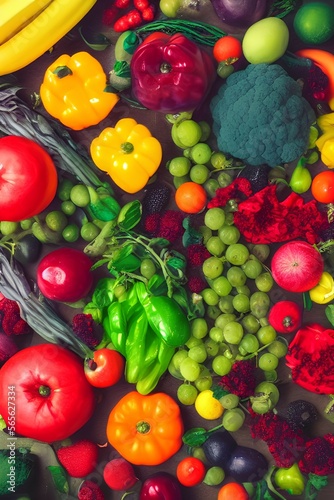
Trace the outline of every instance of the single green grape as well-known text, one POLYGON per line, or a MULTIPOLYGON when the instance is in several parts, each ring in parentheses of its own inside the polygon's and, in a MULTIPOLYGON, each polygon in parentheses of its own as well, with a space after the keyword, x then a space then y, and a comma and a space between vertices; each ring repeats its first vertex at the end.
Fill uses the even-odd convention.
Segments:
POLYGON ((177 157, 173 157, 168 164, 168 169, 171 175, 175 177, 179 177, 186 176, 190 171, 191 167, 191 163, 190 159, 185 157, 186 156, 181 156, 177 157))
POLYGON ((220 376, 224 376, 228 374, 231 371, 232 367, 232 361, 224 356, 225 355, 216 355, 212 361, 212 369, 214 373, 220 376))
POLYGON ((203 363, 206 360, 207 356, 207 352, 204 343, 199 345, 191 347, 188 352, 188 357, 194 360, 199 363, 203 363))
POLYGON ((89 242, 90 242, 100 234, 100 228, 97 226, 92 222, 88 222, 84 224, 83 224, 80 230, 80 234, 83 240, 89 242))
POLYGON ((66 200, 62 202, 60 207, 62 212, 67 216, 70 216, 74 214, 76 210, 77 207, 76 206, 71 200, 66 200))
POLYGON ((202 344, 202 339, 196 337, 192 335, 191 334, 185 345, 188 349, 192 349, 191 348, 202 344))
POLYGON ((256 333, 257 337, 259 341, 262 345, 266 345, 272 342, 276 339, 277 335, 277 333, 274 328, 270 325, 265 325, 267 326, 261 326, 256 333))
POLYGON ((206 226, 204 225, 203 225, 199 227, 199 231, 202 237, 202 242, 205 246, 206 245, 208 240, 213 236, 212 230, 206 226))
POLYGON ((63 239, 68 242, 75 242, 79 239, 80 235, 80 230, 78 226, 76 224, 72 223, 73 224, 69 224, 63 229, 62 234, 63 239))
POLYGON ((240 243, 235 243, 227 247, 225 254, 225 256, 228 262, 229 262, 233 265, 238 265, 240 266, 244 264, 247 260, 249 256, 249 252, 248 248, 244 245, 240 243))
POLYGON ((279 361, 278 357, 277 356, 273 354, 268 352, 261 355, 258 360, 258 366, 261 370, 266 371, 270 371, 274 370, 278 367, 279 361))
POLYGON ((247 278, 251 279, 255 279, 262 273, 263 269, 262 263, 258 260, 254 259, 248 259, 242 266, 242 268, 247 278))
POLYGON ((228 295, 221 297, 219 300, 218 306, 221 312, 226 313, 232 314, 234 313, 233 300, 234 297, 231 295, 228 295))
POLYGON ((252 294, 250 298, 250 308, 251 312, 254 316, 258 318, 262 318, 266 316, 269 310, 270 306, 270 298, 268 294, 264 292, 260 291, 257 291, 252 294))
POLYGON ((287 343, 278 339, 277 339, 270 343, 267 348, 268 352, 273 354, 279 358, 279 359, 284 357, 287 353, 288 349, 287 343))
POLYGON ((30 219, 25 219, 21 221, 20 222, 20 226, 22 230, 27 230, 31 228, 34 222, 34 219, 32 218, 28 218, 30 219))
POLYGON ((206 247, 209 252, 214 256, 221 257, 224 252, 226 248, 226 246, 221 240, 218 236, 211 236, 206 243, 206 247))
POLYGON ((202 130, 200 125, 195 121, 191 119, 186 119, 175 124, 175 132, 178 142, 183 145, 181 146, 186 148, 195 146, 199 141, 202 135, 202 130))
POLYGON ((270 272, 266 271, 258 275, 255 280, 255 284, 259 291, 265 292, 269 292, 272 288, 274 284, 274 280, 270 272))
POLYGON ((178 387, 177 392, 177 397, 181 404, 188 405, 190 405, 189 406, 194 404, 197 396, 198 395, 198 391, 195 386, 191 385, 192 384, 183 383, 178 387))
POLYGON ((157 270, 156 266, 153 260, 149 258, 144 258, 141 262, 140 268, 140 272, 142 276, 149 280, 150 279, 154 276, 157 270))
POLYGON ((227 158, 226 157, 223 153, 218 151, 219 152, 214 152, 211 156, 210 161, 212 165, 212 167, 216 170, 223 170, 226 166, 227 162, 227 158))
POLYGON ((238 345, 240 342, 242 338, 244 333, 242 325, 236 321, 232 321, 225 325, 225 326, 223 330, 225 340, 230 344, 234 345, 238 345))
POLYGON ((210 338, 209 338, 204 341, 207 352, 207 355, 210 357, 216 357, 219 351, 219 343, 216 342, 210 338))
POLYGON ((218 235, 222 242, 226 245, 230 245, 235 244, 239 241, 240 237, 240 232, 236 226, 224 224, 224 225, 219 228, 218 231, 218 235))
POLYGON ((209 370, 208 372, 208 369, 206 373, 201 373, 199 377, 194 381, 194 384, 198 391, 201 392, 211 389, 213 382, 212 376, 211 376, 209 370))
POLYGON ((229 282, 231 285, 231 287, 239 287, 245 285, 247 278, 246 274, 244 272, 241 267, 236 266, 232 266, 227 270, 226 275, 226 277, 229 282))
POLYGON ((233 177, 227 172, 220 172, 217 178, 218 183, 220 187, 226 187, 232 183, 233 179, 233 177))
POLYGON ((191 321, 190 325, 191 335, 194 337, 198 339, 202 339, 208 334, 209 328, 207 321, 205 318, 196 318, 191 321))
POLYGON ((241 323, 246 333, 254 334, 257 333, 260 328, 260 324, 258 319, 250 313, 246 315, 241 319, 241 323))
POLYGON ((180 362, 179 370, 182 376, 186 381, 193 382, 199 377, 200 373, 200 367, 199 363, 192 359, 187 356, 184 360, 180 362))
POLYGON ((47 213, 45 218, 45 222, 48 227, 52 230, 56 232, 62 232, 68 224, 68 219, 64 213, 60 210, 54 210, 52 211, 47 213))
POLYGON ((203 483, 208 485, 211 486, 215 486, 219 485, 224 481, 225 477, 225 473, 223 469, 221 467, 217 466, 213 466, 208 469, 207 470, 204 479, 203 478, 203 483))
POLYGON ((243 337, 239 345, 238 346, 239 351, 242 356, 246 356, 248 354, 254 353, 258 351, 260 344, 258 339, 255 335, 250 333, 246 333, 243 337))
POLYGON ((199 142, 191 148, 190 153, 190 157, 193 163, 198 164, 205 164, 209 163, 211 158, 212 152, 211 148, 207 143, 203 142, 199 142))
POLYGON ((190 180, 198 184, 203 184, 208 180, 209 176, 209 169, 203 164, 196 164, 191 167, 189 174, 190 180))
POLYGON ((224 408, 225 409, 232 409, 237 407, 239 403, 240 399, 240 397, 235 394, 230 393, 223 396, 219 399, 220 402, 224 408))
POLYGON ((218 181, 216 179, 212 178, 208 178, 204 183, 203 186, 206 192, 210 198, 213 198, 216 194, 216 192, 219 187, 218 181))
POLYGON ((270 254, 270 249, 269 245, 263 244, 256 244, 251 247, 251 251, 254 256, 261 262, 265 262, 269 256, 270 254))
POLYGON ((202 266, 202 270, 205 277, 211 280, 217 278, 222 275, 223 269, 223 262, 218 257, 214 256, 212 256, 205 260, 202 266))
POLYGON ((211 128, 210 124, 206 121, 205 120, 201 120, 197 123, 199 124, 201 128, 202 134, 200 138, 200 142, 204 142, 208 140, 211 134, 211 128))
POLYGON ((248 296, 244 294, 239 294, 233 297, 233 306, 236 311, 244 314, 249 312, 250 308, 250 301, 248 296))
POLYGON ((223 209, 219 207, 215 207, 207 210, 204 216, 204 224, 212 230, 218 230, 224 224, 225 220, 225 213, 223 209))
POLYGON ((241 408, 235 408, 231 409, 227 409, 223 414, 222 422, 225 429, 229 432, 235 432, 239 430, 243 425, 245 420, 245 414, 241 408))
POLYGON ((218 298, 218 300, 216 304, 219 304, 219 297, 221 297, 229 295, 232 289, 232 286, 228 280, 225 276, 219 276, 212 281, 212 290, 217 294, 218 298))
POLYGON ((1 221, 0 226, 0 232, 1 232, 3 236, 8 236, 13 234, 19 230, 20 226, 19 222, 5 221, 1 221))
POLYGON ((223 331, 221 328, 214 326, 210 328, 209 333, 209 337, 216 342, 219 343, 224 341, 224 336, 223 331))
POLYGON ((207 305, 206 310, 206 314, 207 318, 214 320, 222 313, 217 305, 207 305))
POLYGON ((86 185, 81 184, 77 184, 72 187, 72 188, 70 192, 70 199, 77 207, 81 207, 81 208, 85 207, 89 204, 90 200, 90 197, 89 192, 86 185))
POLYGON ((180 177, 174 176, 173 179, 173 183, 176 189, 182 185, 183 184, 190 181, 190 179, 189 175, 185 175, 180 177))
POLYGON ((68 201, 70 198, 70 194, 72 187, 73 189, 74 184, 71 180, 67 179, 62 179, 59 183, 57 191, 57 195, 60 200, 63 201, 68 201))
POLYGON ((216 291, 211 288, 207 288, 203 290, 202 290, 200 294, 203 298, 204 302, 208 305, 214 306, 218 304, 219 300, 219 296, 216 291))
POLYGON ((176 351, 171 360, 173 363, 175 368, 179 371, 181 362, 188 357, 188 353, 187 350, 183 349, 179 349, 181 350, 176 351))

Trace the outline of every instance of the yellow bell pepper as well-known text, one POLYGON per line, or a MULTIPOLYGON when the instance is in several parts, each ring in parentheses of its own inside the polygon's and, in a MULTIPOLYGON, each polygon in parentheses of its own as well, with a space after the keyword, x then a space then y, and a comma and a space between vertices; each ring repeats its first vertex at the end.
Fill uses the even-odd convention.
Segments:
POLYGON ((315 143, 321 153, 321 159, 324 164, 330 169, 334 168, 334 112, 328 113, 317 118, 317 123, 322 132, 322 133, 315 143))
POLYGON ((160 142, 154 137, 146 126, 138 123, 132 118, 123 118, 118 121, 114 128, 109 127, 103 130, 100 135, 91 142, 90 152, 93 160, 97 167, 103 171, 107 172, 115 184, 124 191, 132 194, 137 192, 144 188, 149 180, 155 173, 159 167, 162 159, 162 148, 160 142))
POLYGON ((53 117, 58 119, 64 125, 74 130, 81 130, 99 123, 106 118, 120 98, 117 94, 108 91, 107 77, 99 61, 86 52, 79 52, 71 56, 63 54, 46 70, 40 90, 40 97, 46 111, 53 117))
POLYGON ((314 302, 318 304, 326 304, 334 299, 334 280, 332 276, 328 272, 324 271, 318 284, 313 288, 309 292, 310 299, 314 302))

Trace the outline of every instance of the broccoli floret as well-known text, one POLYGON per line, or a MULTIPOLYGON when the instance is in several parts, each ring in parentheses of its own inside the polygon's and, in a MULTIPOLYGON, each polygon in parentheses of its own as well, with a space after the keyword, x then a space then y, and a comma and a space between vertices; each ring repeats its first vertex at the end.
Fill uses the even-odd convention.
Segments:
POLYGON ((29 494, 29 489, 33 489, 37 471, 38 457, 30 452, 26 449, 16 449, 15 451, 9 449, 5 450, 0 450, 0 497, 11 497, 11 492, 29 494))
POLYGON ((211 101, 210 105, 213 121, 213 131, 216 137, 218 147, 221 151, 229 154, 252 165, 266 164, 273 167, 282 163, 288 163, 297 159, 307 150, 310 126, 317 120, 315 114, 311 106, 303 96, 301 87, 279 64, 249 64, 246 69, 234 72, 228 78, 211 101))

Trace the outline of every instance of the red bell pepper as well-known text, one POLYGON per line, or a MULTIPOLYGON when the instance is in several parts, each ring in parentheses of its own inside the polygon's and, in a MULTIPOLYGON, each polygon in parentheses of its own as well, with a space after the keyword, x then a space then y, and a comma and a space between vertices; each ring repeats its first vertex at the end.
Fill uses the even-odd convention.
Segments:
POLYGON ((215 64, 211 55, 194 42, 181 34, 168 35, 163 33, 154 33, 138 46, 131 60, 130 67, 133 96, 146 108, 156 111, 174 114, 187 111, 192 111, 200 105, 207 95, 217 75, 215 64))

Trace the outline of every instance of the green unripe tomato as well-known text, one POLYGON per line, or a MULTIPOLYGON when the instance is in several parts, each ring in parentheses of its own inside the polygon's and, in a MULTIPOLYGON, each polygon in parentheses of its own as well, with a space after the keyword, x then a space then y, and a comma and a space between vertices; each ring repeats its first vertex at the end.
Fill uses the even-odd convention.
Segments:
POLYGON ((249 27, 245 33, 242 43, 242 48, 244 56, 249 63, 253 64, 266 63, 270 64, 276 61, 283 56, 287 49, 289 40, 289 31, 287 25, 282 19, 275 17, 268 17, 256 22, 249 27))
POLYGON ((160 0, 159 7, 161 11, 166 17, 171 18, 175 18, 180 7, 181 7, 182 1, 183 0, 160 0))
POLYGON ((4 235, 5 236, 10 235, 14 233, 18 230, 20 226, 19 222, 1 221, 0 226, 0 230, 3 236, 4 235))

